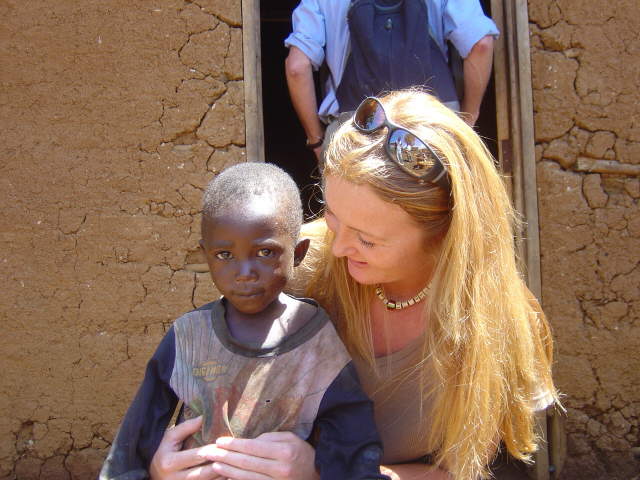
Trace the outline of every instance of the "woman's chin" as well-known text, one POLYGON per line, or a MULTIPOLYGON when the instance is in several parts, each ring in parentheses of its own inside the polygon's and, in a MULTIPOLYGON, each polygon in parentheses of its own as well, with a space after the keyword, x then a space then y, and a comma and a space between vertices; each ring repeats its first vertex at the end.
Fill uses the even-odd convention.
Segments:
POLYGON ((348 263, 348 271, 350 275, 357 283, 365 285, 369 285, 378 283, 377 280, 373 279, 369 271, 367 271, 366 264, 360 265, 353 263, 350 260, 348 263))

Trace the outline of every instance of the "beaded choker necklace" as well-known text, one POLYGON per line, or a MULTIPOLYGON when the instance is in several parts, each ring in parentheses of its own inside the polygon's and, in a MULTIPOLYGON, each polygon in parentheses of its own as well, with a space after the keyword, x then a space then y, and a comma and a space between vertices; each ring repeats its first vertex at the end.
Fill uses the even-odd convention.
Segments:
POLYGON ((386 307, 387 309, 394 310, 392 309, 398 310, 407 308, 422 301, 425 298, 431 284, 427 284, 418 294, 411 298, 405 301, 397 302, 389 299, 385 296, 384 291, 381 285, 376 286, 375 292, 378 297, 386 307))

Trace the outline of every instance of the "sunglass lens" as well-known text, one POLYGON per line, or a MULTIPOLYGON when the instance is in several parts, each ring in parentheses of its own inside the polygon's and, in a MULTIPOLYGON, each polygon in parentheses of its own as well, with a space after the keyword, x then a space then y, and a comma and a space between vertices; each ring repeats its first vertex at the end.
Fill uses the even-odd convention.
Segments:
POLYGON ((385 124, 385 114, 381 104, 375 98, 366 98, 357 109, 354 116, 354 123, 359 129, 365 132, 371 132, 379 128, 385 124))
POLYGON ((391 134, 388 141, 388 145, 390 153, 403 168, 414 175, 420 177, 424 175, 434 166, 435 160, 434 156, 429 147, 414 135, 407 131, 402 129, 396 129, 391 134))

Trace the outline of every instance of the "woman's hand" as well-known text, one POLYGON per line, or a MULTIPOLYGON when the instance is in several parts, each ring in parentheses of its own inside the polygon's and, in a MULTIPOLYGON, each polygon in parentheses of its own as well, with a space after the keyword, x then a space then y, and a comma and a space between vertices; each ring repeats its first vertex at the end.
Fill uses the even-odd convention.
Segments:
POLYGON ((273 432, 263 434, 254 439, 243 439, 224 437, 217 439, 215 448, 206 450, 207 459, 213 461, 213 470, 223 478, 233 480, 318 480, 319 476, 314 465, 315 453, 313 448, 306 442, 290 432, 273 432))
POLYGON ((400 464, 381 467, 381 472, 389 476, 393 480, 450 480, 453 478, 446 471, 439 469, 434 469, 427 465, 415 463, 409 464, 400 464))
POLYGON ((152 460, 149 471, 152 480, 224 480, 213 469, 211 465, 204 454, 212 449, 212 445, 181 451, 182 443, 186 438, 199 430, 202 424, 202 416, 186 421, 166 431, 152 460))

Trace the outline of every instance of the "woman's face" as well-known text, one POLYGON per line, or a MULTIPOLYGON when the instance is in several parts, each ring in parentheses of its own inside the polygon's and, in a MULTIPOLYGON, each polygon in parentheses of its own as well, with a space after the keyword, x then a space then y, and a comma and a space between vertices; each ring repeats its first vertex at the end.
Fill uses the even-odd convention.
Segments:
POLYGON ((378 197, 368 185, 358 185, 337 177, 328 175, 325 182, 326 223, 335 235, 331 252, 337 257, 346 257, 350 275, 360 284, 384 284, 388 287, 395 286, 398 292, 422 289, 431 274, 435 253, 427 250, 427 233, 399 206, 385 201, 378 197))

